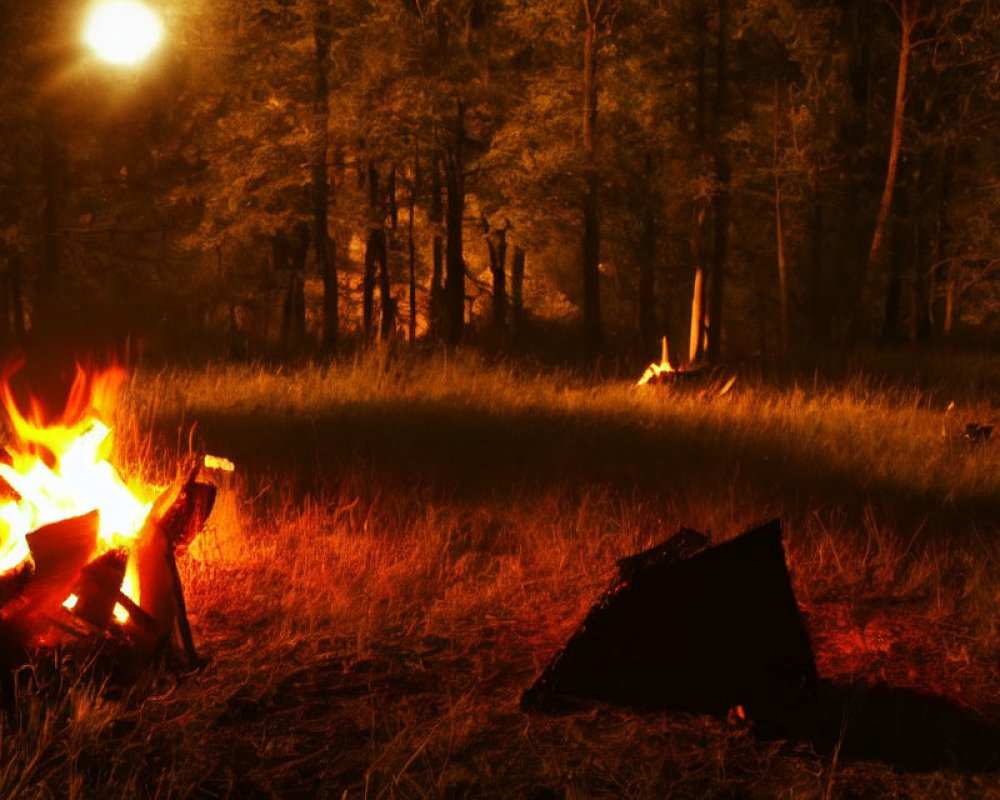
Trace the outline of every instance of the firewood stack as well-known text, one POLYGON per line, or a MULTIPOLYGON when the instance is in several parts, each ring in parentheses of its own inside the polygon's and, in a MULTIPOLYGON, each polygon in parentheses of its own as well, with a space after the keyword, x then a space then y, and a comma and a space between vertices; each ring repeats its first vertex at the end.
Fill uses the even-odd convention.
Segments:
POLYGON ((200 459, 189 462, 174 483, 158 496, 130 552, 122 547, 96 555, 100 517, 97 510, 40 527, 25 536, 31 556, 0 576, 0 686, 8 715, 13 714, 13 672, 43 652, 69 649, 89 652, 104 647, 134 672, 166 657, 180 658, 182 665, 195 666, 198 660, 186 611, 182 586, 175 559, 202 529, 214 504, 216 487, 198 479, 204 462, 200 459), (129 559, 134 559, 139 588, 139 604, 122 592, 129 559), (128 613, 115 615, 116 604, 128 613))

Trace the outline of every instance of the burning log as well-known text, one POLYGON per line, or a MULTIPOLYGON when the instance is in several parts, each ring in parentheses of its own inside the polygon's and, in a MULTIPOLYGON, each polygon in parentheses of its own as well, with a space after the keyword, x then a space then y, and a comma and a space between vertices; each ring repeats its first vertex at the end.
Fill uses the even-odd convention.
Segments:
POLYGON ((522 695, 521 706, 527 710, 554 711, 575 700, 595 700, 656 709, 694 711, 722 716, 739 705, 754 724, 777 731, 804 730, 818 719, 818 680, 809 640, 800 616, 785 563, 779 521, 774 521, 712 548, 700 534, 686 530, 661 545, 622 562, 620 575, 532 686, 522 695))
POLYGON ((695 387, 701 389, 702 396, 709 399, 721 397, 728 393, 736 382, 736 375, 727 376, 717 369, 709 368, 702 364, 681 364, 675 368, 670 361, 667 337, 662 338, 661 359, 659 363, 651 363, 636 383, 634 387, 650 386, 695 387))
POLYGON ((81 570, 92 555, 97 545, 99 522, 99 513, 93 511, 86 514, 45 525, 26 535, 26 540, 34 567, 30 580, 25 581, 23 589, 16 601, 4 608, 3 620, 27 646, 45 637, 51 614, 58 609, 73 589, 81 570))
POLYGON ((192 463, 175 483, 158 497, 139 536, 139 543, 135 555, 140 587, 140 607, 157 625, 157 640, 169 634, 175 625, 187 658, 191 663, 197 663, 197 654, 187 616, 182 584, 176 562, 176 550, 187 546, 204 525, 213 508, 216 491, 213 485, 197 481, 202 461, 192 463))
POLYGON ((74 591, 76 601, 72 608, 76 616, 99 629, 106 629, 111 621, 125 577, 129 552, 120 548, 107 552, 93 560, 81 570, 79 581, 74 591))
POLYGON ((100 518, 99 513, 95 510, 88 513, 42 526, 25 537, 34 565, 34 573, 30 588, 31 595, 47 592, 62 593, 57 601, 62 602, 76 580, 77 576, 96 548, 100 518))

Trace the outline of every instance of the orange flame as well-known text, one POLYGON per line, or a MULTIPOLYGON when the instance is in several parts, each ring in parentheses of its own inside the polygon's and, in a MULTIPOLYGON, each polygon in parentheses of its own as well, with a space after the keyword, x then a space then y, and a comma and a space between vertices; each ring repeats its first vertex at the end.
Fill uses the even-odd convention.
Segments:
MULTIPOLYGON (((7 379, 0 384, 0 399, 12 425, 13 440, 7 448, 10 463, 0 463, 0 475, 16 493, 16 497, 0 504, 0 572, 13 568, 29 556, 25 535, 43 525, 98 510, 100 519, 98 548, 92 558, 115 547, 129 548, 140 531, 153 503, 139 500, 106 458, 111 446, 110 421, 125 373, 118 367, 90 376, 78 366, 65 409, 59 419, 49 424, 37 400, 30 398, 30 411, 26 417, 19 409, 7 379)), ((138 582, 130 559, 122 591, 135 601, 138 582)), ((127 612, 119 606, 114 611, 120 621, 127 619, 127 612)))
POLYGON ((662 336, 661 359, 660 363, 651 363, 635 385, 637 387, 643 386, 650 382, 658 379, 660 375, 672 373, 676 371, 669 361, 669 349, 666 335, 662 336))

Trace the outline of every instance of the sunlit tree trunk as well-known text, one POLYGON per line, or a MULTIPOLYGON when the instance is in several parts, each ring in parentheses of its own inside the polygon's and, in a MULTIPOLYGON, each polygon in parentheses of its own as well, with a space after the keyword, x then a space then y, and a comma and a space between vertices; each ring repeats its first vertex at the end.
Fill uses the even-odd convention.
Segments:
POLYGON ((704 331, 704 302, 705 298, 704 275, 704 265, 702 249, 702 241, 704 224, 706 216, 706 208, 702 206, 695 211, 691 243, 692 256, 695 267, 695 275, 692 293, 688 359, 689 363, 695 363, 700 359, 703 353, 704 331))
MULTIPOLYGON (((705 335, 705 270, 704 243, 707 208, 703 200, 699 199, 695 201, 690 238, 690 247, 694 272, 694 281, 692 292, 689 334, 688 363, 695 363, 702 358, 705 335)), ((697 40, 697 64, 695 108, 695 136, 700 151, 708 137, 708 22, 706 9, 700 8, 696 17, 697 40)))

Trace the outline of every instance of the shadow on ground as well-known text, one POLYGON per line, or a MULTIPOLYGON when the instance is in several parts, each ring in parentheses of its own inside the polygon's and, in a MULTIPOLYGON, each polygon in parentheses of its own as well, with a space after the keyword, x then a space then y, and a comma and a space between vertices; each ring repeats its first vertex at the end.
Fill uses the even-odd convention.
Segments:
POLYGON ((1000 769, 1000 726, 968 709, 962 708, 945 698, 882 683, 864 687, 839 685, 829 681, 821 681, 824 718, 818 738, 819 742, 831 750, 839 747, 839 757, 846 760, 876 761, 913 771, 932 771, 949 768, 973 772, 990 772, 1000 769))
MULTIPOLYGON (((853 515, 872 505, 886 522, 903 527, 944 530, 951 534, 982 526, 983 520, 1000 518, 1000 500, 984 491, 957 497, 948 485, 921 491, 866 470, 828 463, 789 439, 748 437, 746 431, 721 429, 709 423, 682 425, 648 425, 616 415, 588 413, 560 414, 545 410, 491 411, 483 408, 449 407, 428 402, 376 402, 350 402, 311 417, 267 411, 194 413, 208 450, 234 459, 253 488, 276 482, 298 496, 336 492, 341 485, 367 480, 375 493, 387 488, 420 489, 428 500, 505 500, 601 484, 651 498, 696 497, 778 510, 788 519, 811 514, 818 508, 836 506, 853 515)), ((160 420, 164 435, 175 435, 181 420, 160 420)))

